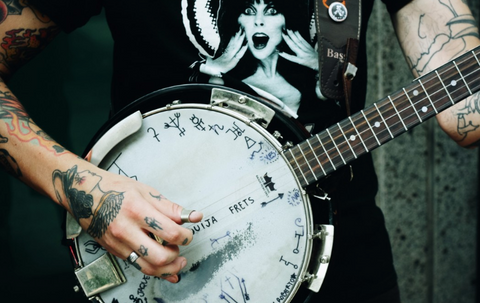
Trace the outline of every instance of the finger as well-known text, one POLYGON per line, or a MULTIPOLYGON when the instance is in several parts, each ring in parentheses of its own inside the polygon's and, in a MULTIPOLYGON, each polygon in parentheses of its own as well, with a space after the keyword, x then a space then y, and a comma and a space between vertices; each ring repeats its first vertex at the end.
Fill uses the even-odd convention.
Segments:
POLYGON ((304 50, 300 48, 298 44, 296 44, 293 40, 288 37, 285 37, 284 40, 289 47, 297 56, 301 56, 304 52, 304 50))
POLYGON ((288 46, 297 56, 301 54, 303 51, 291 38, 291 37, 285 34, 282 35, 284 36, 283 38, 285 42, 288 46))
POLYGON ((241 52, 244 47, 245 36, 244 32, 241 33, 237 32, 237 34, 233 37, 231 39, 229 43, 224 52, 224 53, 229 59, 233 59, 237 57, 238 57, 239 52, 241 52))
POLYGON ((287 30, 287 34, 283 33, 282 33, 284 40, 286 43, 294 53, 298 56, 304 56, 309 54, 313 51, 315 51, 313 47, 297 32, 294 32, 290 30, 287 30))
POLYGON ((289 53, 280 52, 279 55, 285 59, 294 63, 301 64, 301 60, 296 56, 288 54, 289 53))
POLYGON ((182 223, 194 223, 199 222, 202 220, 203 216, 204 215, 200 212, 193 210, 188 210, 184 208, 183 208, 181 212, 181 219, 182 223))
MULTIPOLYGON (((186 266, 187 262, 185 258, 183 257, 178 257, 172 262, 158 269, 153 269, 152 271, 148 270, 145 271, 149 272, 149 275, 158 277, 164 279, 173 283, 178 283, 179 279, 178 273, 186 266)), ((141 265, 143 262, 143 260, 140 260, 141 265)))
MULTIPOLYGON (((183 227, 179 225, 181 221, 178 223, 165 216, 161 213, 157 212, 153 215, 151 211, 151 215, 144 217, 144 229, 159 237, 170 244, 179 245, 188 245, 192 241, 193 237, 193 232, 189 229, 183 227)), ((193 217, 197 217, 196 213, 193 217)))
POLYGON ((248 48, 248 45, 243 45, 242 47, 235 56, 235 58, 238 62, 241 58, 243 58, 244 55, 248 48))
MULTIPOLYGON (((152 203, 155 208, 178 224, 184 223, 187 221, 182 219, 182 213, 186 210, 181 206, 172 202, 166 198, 160 195, 151 194, 150 196, 157 200, 152 203), (163 197, 159 200, 158 197, 163 197), (162 203, 157 203, 158 200, 162 203)), ((201 212, 194 210, 190 210, 189 222, 193 222, 194 223, 199 222, 203 218, 203 214, 201 212)))
POLYGON ((155 276, 166 279, 172 282, 176 282, 178 279, 177 274, 186 264, 186 258, 178 256, 179 251, 177 246, 162 246, 147 237, 140 237, 139 243, 145 243, 139 245, 137 249, 131 250, 127 248, 123 254, 126 261, 146 275, 155 276))
POLYGON ((308 52, 311 47, 309 43, 304 39, 298 31, 287 30, 291 39, 298 47, 300 49, 303 51, 308 52))

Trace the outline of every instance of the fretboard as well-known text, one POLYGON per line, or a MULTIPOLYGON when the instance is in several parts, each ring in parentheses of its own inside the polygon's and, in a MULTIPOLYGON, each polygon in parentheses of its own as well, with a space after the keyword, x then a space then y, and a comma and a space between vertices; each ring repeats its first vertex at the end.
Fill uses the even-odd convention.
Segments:
POLYGON ((417 79, 407 86, 353 115, 328 128, 303 142, 285 151, 285 155, 292 166, 300 182, 304 186, 314 183, 365 154, 395 138, 476 92, 480 89, 480 46, 460 56, 454 60, 427 74, 417 79))

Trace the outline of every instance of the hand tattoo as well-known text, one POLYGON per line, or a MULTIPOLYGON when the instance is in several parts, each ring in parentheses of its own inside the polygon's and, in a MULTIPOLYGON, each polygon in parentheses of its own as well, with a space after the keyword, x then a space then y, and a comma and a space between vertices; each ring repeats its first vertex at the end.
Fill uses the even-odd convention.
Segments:
POLYGON ((143 245, 141 245, 139 249, 139 252, 143 257, 148 256, 148 248, 147 248, 143 245))
POLYGON ((155 230, 163 230, 160 226, 158 221, 155 218, 145 217, 145 221, 148 225, 150 227, 154 229, 155 230))
POLYGON ((157 196, 156 196, 151 193, 149 193, 151 197, 152 197, 158 200, 159 201, 160 201, 165 198, 164 196, 160 194, 157 196))
POLYGON ((77 165, 64 172, 58 170, 54 171, 52 178, 57 198, 60 203, 66 206, 68 204, 73 215, 78 221, 92 217, 90 224, 87 231, 93 238, 101 238, 105 233, 109 225, 116 217, 120 211, 124 196, 122 192, 111 191, 105 192, 101 190, 100 185, 102 178, 94 173, 87 171, 77 172, 77 165), (96 202, 94 196, 90 193, 97 192, 101 195, 99 200, 96 202), (94 204, 96 206, 94 211, 94 204))

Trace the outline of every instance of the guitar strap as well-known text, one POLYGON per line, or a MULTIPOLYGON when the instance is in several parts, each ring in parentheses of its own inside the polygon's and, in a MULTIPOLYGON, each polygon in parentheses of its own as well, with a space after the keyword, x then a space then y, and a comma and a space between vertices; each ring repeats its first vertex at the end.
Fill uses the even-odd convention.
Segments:
POLYGON ((320 91, 323 96, 329 99, 341 101, 347 112, 347 115, 351 115, 350 105, 351 95, 351 85, 357 69, 355 65, 357 56, 361 25, 361 0, 344 0, 341 2, 336 2, 329 0, 315 0, 315 17, 318 43, 320 91))

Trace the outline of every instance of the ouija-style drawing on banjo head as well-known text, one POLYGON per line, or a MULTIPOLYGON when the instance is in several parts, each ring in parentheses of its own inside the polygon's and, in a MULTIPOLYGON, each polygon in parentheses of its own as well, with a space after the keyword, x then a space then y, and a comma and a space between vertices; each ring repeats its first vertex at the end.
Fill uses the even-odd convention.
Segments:
POLYGON ((190 84, 160 90, 144 97, 125 110, 125 114, 106 127, 93 146, 91 161, 105 169, 137 180, 162 190, 163 195, 189 209, 195 209, 204 213, 204 220, 197 224, 183 224, 194 232, 194 241, 186 247, 180 247, 180 254, 187 258, 188 264, 180 273, 181 283, 173 284, 158 278, 145 276, 130 264, 107 253, 84 231, 74 241, 75 257, 79 262, 76 275, 87 296, 103 302, 128 302, 139 300, 154 302, 289 302, 303 282, 312 290, 318 291, 325 275, 333 244, 333 226, 324 224, 314 224, 308 198, 283 154, 278 133, 272 134, 267 130, 271 124, 284 135, 298 141, 307 133, 287 117, 251 96, 217 86, 197 84, 190 84), (314 244, 319 247, 315 260, 311 260, 314 244), (166 106, 154 108, 167 100, 171 103, 166 106), (271 286, 266 288, 260 278, 271 286))
POLYGON ((189 209, 195 209, 204 212, 204 219, 201 223, 184 225, 194 231, 194 240, 189 246, 180 248, 180 254, 187 258, 189 264, 180 272, 181 282, 176 284, 144 275, 128 263, 107 253, 87 234, 74 225, 67 224, 67 236, 72 239, 71 250, 76 261, 75 272, 81 287, 89 299, 99 302, 291 302, 300 289, 319 291, 327 270, 333 245, 333 226, 314 221, 306 189, 363 155, 398 136, 480 89, 480 48, 476 48, 415 81, 363 110, 304 140, 302 130, 294 127, 289 117, 260 100, 237 91, 216 86, 196 84, 167 88, 141 98, 109 121, 92 142, 92 162, 107 170, 133 178, 159 189, 163 195, 189 209), (285 135, 296 138, 294 144, 288 144, 279 139, 285 135), (158 109, 158 104, 169 104, 158 109))

